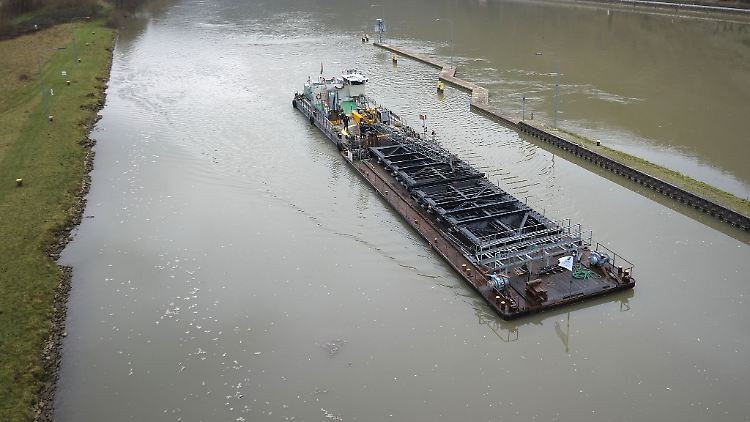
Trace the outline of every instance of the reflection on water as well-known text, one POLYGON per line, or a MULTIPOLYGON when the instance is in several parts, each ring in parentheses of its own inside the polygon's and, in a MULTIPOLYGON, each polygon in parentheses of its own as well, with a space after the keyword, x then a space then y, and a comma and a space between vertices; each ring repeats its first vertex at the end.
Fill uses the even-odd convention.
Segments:
MULTIPOLYGON (((750 415, 745 393, 749 387, 747 309, 748 237, 738 233, 732 238, 535 146, 511 131, 469 111, 467 95, 452 89, 437 98, 435 70, 404 59, 394 67, 388 54, 361 43, 358 36, 377 12, 366 5, 352 7, 351 2, 224 2, 174 2, 122 31, 116 48, 107 103, 96 131, 96 162, 85 220, 62 260, 75 268, 56 412, 57 420, 204 420, 603 420, 614 414, 624 420, 742 420, 750 415), (492 180, 554 218, 569 217, 594 230, 595 238, 635 263, 636 290, 513 321, 502 321, 339 159, 334 147, 291 108, 291 97, 305 79, 318 73, 322 61, 327 75, 355 65, 370 75, 370 94, 414 123, 424 113, 439 142, 486 172, 492 180)), ((466 3, 455 14, 457 37, 483 28, 496 9, 515 16, 499 20, 521 35, 521 19, 549 19, 553 27, 566 22, 565 13, 600 13, 589 9, 558 9, 535 3, 466 3)), ((448 51, 430 13, 448 13, 456 4, 449 2, 428 9, 423 3, 387 4, 384 11, 403 44, 437 53, 448 51)), ((537 73, 491 73, 506 67, 490 54, 457 40, 456 51, 473 80, 517 82, 527 77, 550 81, 543 68, 509 63, 508 67, 537 73)), ((575 83, 619 106, 648 103, 651 96, 612 89, 604 75, 592 74, 575 83)), ((574 121, 571 94, 565 89, 565 122, 574 121)))

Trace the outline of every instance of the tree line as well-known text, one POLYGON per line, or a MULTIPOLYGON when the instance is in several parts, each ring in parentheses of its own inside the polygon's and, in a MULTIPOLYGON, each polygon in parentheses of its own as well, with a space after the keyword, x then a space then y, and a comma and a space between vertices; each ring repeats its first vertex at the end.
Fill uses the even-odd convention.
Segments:
POLYGON ((97 0, 1 0, 0 13, 3 17, 12 19, 20 16, 29 13, 44 9, 51 11, 60 12, 66 15, 73 13, 82 13, 86 15, 93 14, 97 9, 98 5, 97 0))
POLYGON ((31 31, 37 28, 48 26, 67 21, 75 18, 101 16, 107 9, 111 15, 121 11, 133 11, 149 0, 106 0, 109 7, 104 7, 99 0, 0 0, 0 37, 9 37, 31 31))

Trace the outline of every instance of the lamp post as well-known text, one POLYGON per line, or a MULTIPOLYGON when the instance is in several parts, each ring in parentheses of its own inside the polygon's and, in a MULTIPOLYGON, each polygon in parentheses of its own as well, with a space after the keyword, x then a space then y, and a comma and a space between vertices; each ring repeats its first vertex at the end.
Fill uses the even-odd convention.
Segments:
MULTIPOLYGON (((381 4, 371 4, 370 6, 371 8, 376 7, 382 7, 381 16, 380 20, 381 19, 383 23, 383 28, 385 28, 385 6, 381 4)), ((383 39, 382 31, 380 32, 379 33, 379 41, 382 45, 383 39)))
POLYGON ((522 100, 522 121, 525 121, 525 103, 526 99, 525 95, 523 95, 522 100))
POLYGON ((553 116, 553 127, 557 130, 557 121, 558 99, 559 94, 560 76, 560 61, 559 56, 556 55, 557 69, 557 76, 555 86, 555 91, 553 105, 554 109, 553 116))
POLYGON ((450 57, 450 63, 452 67, 453 65, 453 60, 454 52, 453 48, 454 42, 454 25, 452 20, 451 19, 443 18, 439 18, 435 19, 436 22, 445 21, 449 22, 451 30, 450 45, 451 52, 450 57))
MULTIPOLYGON (((557 120, 558 102, 560 79, 560 58, 556 53, 554 55, 556 62, 556 78, 554 95, 553 100, 553 127, 557 130, 557 120)), ((540 56, 542 53, 537 51, 536 55, 540 56)))

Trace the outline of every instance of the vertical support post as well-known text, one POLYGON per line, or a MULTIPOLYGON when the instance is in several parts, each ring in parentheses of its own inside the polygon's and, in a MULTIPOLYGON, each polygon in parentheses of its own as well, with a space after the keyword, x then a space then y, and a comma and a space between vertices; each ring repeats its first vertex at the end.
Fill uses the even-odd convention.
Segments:
POLYGON ((443 18, 436 18, 435 20, 436 22, 443 21, 447 21, 450 25, 451 30, 450 43, 450 66, 454 66, 453 62, 454 52, 454 25, 452 20, 451 19, 443 18))
POLYGON ((75 63, 77 68, 79 65, 78 61, 77 48, 76 37, 75 33, 75 29, 74 28, 72 35, 72 50, 73 60, 75 63))
POLYGON ((557 78, 555 86, 554 103, 553 123, 553 127, 557 130, 557 120, 558 98, 559 93, 560 75, 560 60, 558 55, 557 58, 557 78))
POLYGON ((43 119, 47 120, 48 127, 52 124, 49 119, 49 115, 48 98, 45 91, 43 80, 43 75, 42 70, 41 59, 38 59, 38 67, 40 86, 40 92, 42 97, 43 119))
POLYGON ((453 61, 454 63, 454 26, 452 21, 448 21, 450 22, 451 32, 451 38, 450 40, 451 48, 450 65, 455 67, 453 61))
MULTIPOLYGON (((560 58, 558 54, 553 54, 556 60, 556 78, 554 94, 553 99, 553 128, 557 130, 557 118, 558 102, 560 79, 560 58)), ((540 52, 535 54, 540 56, 543 54, 540 52)), ((533 120, 533 111, 531 119, 533 120)))

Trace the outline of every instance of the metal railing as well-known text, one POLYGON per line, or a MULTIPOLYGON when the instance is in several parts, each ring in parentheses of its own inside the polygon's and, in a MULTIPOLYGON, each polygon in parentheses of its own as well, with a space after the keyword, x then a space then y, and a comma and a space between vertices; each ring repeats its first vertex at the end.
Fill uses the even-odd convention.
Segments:
POLYGON ((297 99, 297 107, 307 116, 312 116, 316 125, 331 141, 336 142, 338 141, 339 133, 339 129, 330 122, 325 116, 323 111, 316 108, 305 98, 297 99))
MULTIPOLYGON (((542 236, 520 242, 505 244, 501 246, 493 245, 486 246, 482 245, 475 247, 474 254, 477 263, 496 269, 505 269, 517 266, 530 261, 576 250, 582 248, 585 242, 583 238, 583 231, 580 224, 571 225, 567 218, 559 223, 555 223, 555 227, 546 230, 542 230, 540 234, 558 232, 547 236, 542 236), (567 225, 563 224, 567 220, 567 225)), ((589 235, 589 245, 592 239, 589 235)), ((513 231, 505 231, 508 233, 513 231)))
MULTIPOLYGON (((527 210, 539 223, 524 226, 521 230, 536 229, 546 230, 549 229, 550 231, 558 229, 565 226, 571 227, 571 223, 570 219, 564 219, 557 221, 553 221, 545 217, 532 209, 527 210)), ((515 236, 521 235, 518 228, 514 229, 510 229, 494 233, 486 236, 478 237, 481 246, 493 246, 493 243, 497 243, 498 240, 509 239, 515 236)), ((533 231, 527 234, 533 234, 533 231)))
POLYGON ((611 262, 612 266, 616 268, 622 266, 624 271, 627 271, 632 277, 634 266, 631 262, 624 258, 605 246, 597 242, 594 252, 600 253, 604 252, 611 258, 611 262))
POLYGON ((414 136, 404 133, 403 129, 396 128, 388 125, 378 124, 377 127, 378 131, 388 136, 394 143, 408 145, 413 152, 419 153, 436 161, 436 162, 449 163, 454 160, 458 161, 453 154, 443 148, 436 143, 414 136))

